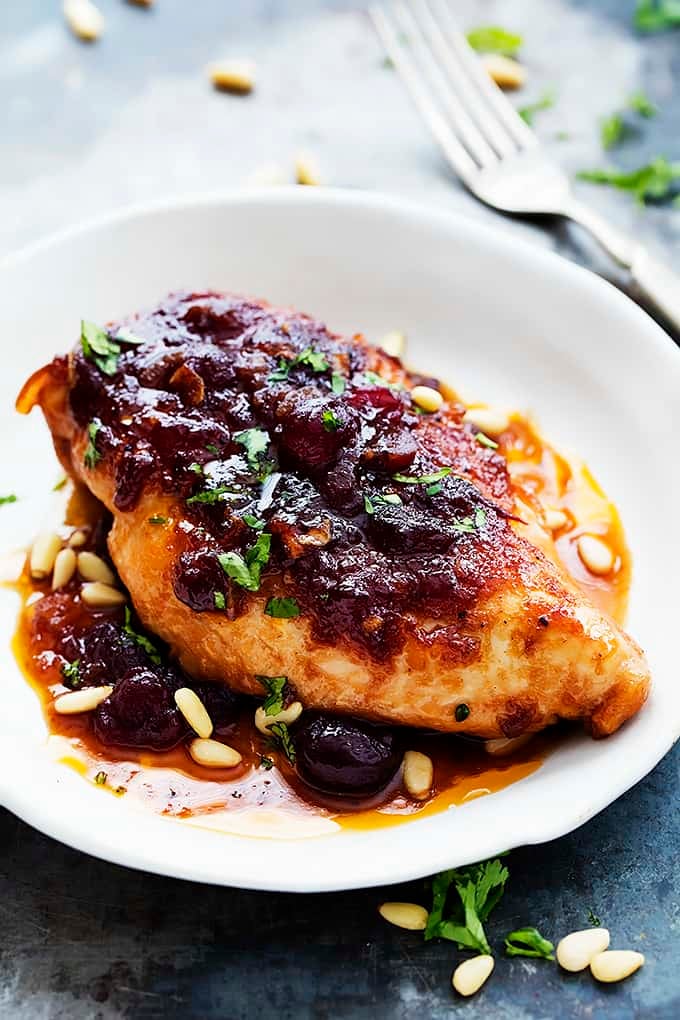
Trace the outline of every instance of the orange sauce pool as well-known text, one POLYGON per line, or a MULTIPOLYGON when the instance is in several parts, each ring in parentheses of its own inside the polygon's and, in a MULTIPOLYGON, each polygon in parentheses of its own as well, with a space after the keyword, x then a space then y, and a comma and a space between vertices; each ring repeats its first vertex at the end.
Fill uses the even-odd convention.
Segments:
MULTIPOLYGON (((413 817, 430 815, 495 792, 535 772, 553 747, 562 739, 566 726, 538 735, 506 758, 492 758, 475 742, 440 734, 413 731, 408 746, 431 756, 434 766, 434 787, 427 800, 420 802, 407 797, 397 778, 379 797, 358 806, 312 793, 299 779, 282 754, 274 755, 275 763, 266 769, 262 762, 270 757, 263 738, 253 726, 253 708, 244 709, 236 736, 228 742, 242 753, 242 763, 228 773, 196 765, 182 745, 168 752, 139 752, 102 745, 92 733, 88 716, 59 716, 52 707, 55 696, 64 692, 58 658, 45 653, 45 635, 36 634, 34 605, 49 592, 49 583, 32 581, 25 569, 16 587, 23 605, 13 644, 16 660, 41 700, 50 735, 53 756, 102 788, 102 793, 133 800, 162 815, 201 822, 227 814, 231 817, 253 808, 287 813, 288 817, 330 819, 346 829, 363 830, 403 823, 413 817)), ((558 453, 542 440, 529 421, 516 414, 499 440, 500 450, 507 459, 519 509, 528 511, 516 527, 562 566, 590 599, 620 623, 624 619, 632 565, 618 514, 583 464, 558 453), (600 578, 589 573, 579 558, 575 541, 585 532, 607 540, 616 555, 612 574, 600 578), (564 511, 567 522, 553 534, 541 525, 541 506, 564 511)), ((96 502, 83 490, 76 490, 69 504, 66 524, 80 527, 96 520, 96 502)))

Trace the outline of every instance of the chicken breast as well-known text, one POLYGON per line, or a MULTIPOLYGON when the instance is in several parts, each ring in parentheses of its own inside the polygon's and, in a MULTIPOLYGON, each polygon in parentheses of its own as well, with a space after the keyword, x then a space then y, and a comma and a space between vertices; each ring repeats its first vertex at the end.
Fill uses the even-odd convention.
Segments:
POLYGON ((563 570, 528 539, 504 458, 463 419, 465 408, 453 398, 434 413, 420 413, 409 394, 415 385, 436 383, 406 371, 400 363, 360 337, 342 339, 308 316, 226 294, 175 294, 150 312, 103 330, 85 322, 78 349, 37 372, 24 387, 18 408, 42 407, 61 461, 113 513, 109 551, 144 625, 165 640, 183 667, 195 677, 219 679, 238 690, 262 696, 261 676, 285 676, 304 705, 389 722, 485 737, 516 737, 562 719, 581 720, 596 737, 611 733, 640 708, 649 690, 649 669, 636 642, 586 600, 563 570))

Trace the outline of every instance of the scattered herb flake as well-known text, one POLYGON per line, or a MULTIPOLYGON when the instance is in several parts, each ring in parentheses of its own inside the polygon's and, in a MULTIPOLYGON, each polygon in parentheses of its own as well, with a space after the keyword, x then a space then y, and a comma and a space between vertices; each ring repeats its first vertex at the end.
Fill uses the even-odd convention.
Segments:
POLYGON ((17 502, 17 496, 14 494, 7 494, 9 495, 0 496, 0 505, 11 504, 17 502))
POLYGON ((402 384, 389 381, 378 373, 368 370, 361 373, 360 378, 364 383, 370 386, 376 386, 389 389, 395 391, 403 390, 404 386, 402 384))
POLYGON ((511 57, 516 55, 524 42, 522 36, 511 32, 499 26, 479 26, 467 32, 467 40, 470 46, 479 53, 496 53, 511 57))
POLYGON ((114 791, 117 795, 121 796, 125 794, 127 792, 127 788, 122 785, 120 785, 116 787, 114 791))
POLYGON ((481 953, 490 954, 491 950, 482 925, 502 897, 509 872, 498 858, 458 869, 450 869, 435 876, 432 881, 432 905, 424 935, 426 940, 439 937, 455 942, 459 948, 469 948, 481 953), (451 905, 450 916, 444 917, 449 891, 453 887, 460 901, 451 905))
POLYGON ((105 785, 107 781, 107 773, 104 771, 98 771, 94 778, 95 784, 100 785, 105 785))
POLYGON ((232 491, 228 486, 219 486, 212 489, 204 490, 188 498, 186 501, 188 505, 199 504, 215 504, 223 501, 226 494, 232 491))
POLYGON ((462 703, 456 707, 454 715, 457 722, 464 722, 468 718, 470 714, 470 710, 468 704, 462 703))
POLYGON ((420 476, 411 476, 398 473, 393 475, 393 479, 404 484, 424 484, 428 485, 441 480, 452 472, 452 467, 443 467, 432 473, 420 476))
POLYGON ((205 446, 206 451, 216 456, 220 453, 219 448, 216 444, 210 443, 205 446))
POLYGON ((322 417, 323 428, 327 432, 336 432, 341 426, 341 422, 332 409, 323 410, 322 417))
POLYGON ((294 765, 296 758, 296 752, 287 725, 282 722, 273 723, 269 728, 269 732, 271 733, 277 744, 283 752, 290 763, 294 765))
POLYGON ((215 609, 220 610, 226 610, 226 601, 224 593, 217 591, 214 594, 214 603, 215 609))
POLYGON ((242 517, 243 522, 254 530, 257 531, 261 531, 265 526, 265 522, 251 514, 246 513, 242 517))
POLYGON ((82 682, 79 670, 79 658, 69 663, 65 663, 62 667, 61 672, 64 685, 71 689, 75 689, 79 688, 82 682))
POLYGON ((117 369, 117 364, 120 353, 120 345, 109 337, 106 331, 102 329, 95 324, 86 320, 81 320, 81 345, 85 358, 93 362, 103 374, 110 376, 114 375, 117 369))
POLYGON ((125 343, 135 345, 140 345, 148 342, 143 338, 139 337, 126 327, 120 327, 115 336, 115 340, 125 343))
POLYGON ((680 179, 680 163, 669 163, 664 157, 658 157, 650 163, 629 172, 606 169, 583 170, 576 175, 579 179, 593 183, 611 186, 634 195, 638 203, 643 204, 649 199, 663 200, 674 196, 680 179))
POLYGON ((603 119, 600 125, 600 136, 602 145, 604 149, 610 149, 619 143, 626 135, 630 133, 630 129, 620 113, 615 113, 603 119))
POLYGON ((297 600, 293 597, 272 597, 267 601, 264 613, 274 618, 285 619, 298 617, 300 614, 300 609, 297 600))
POLYGON ((97 450, 96 443, 97 436, 99 432, 103 427, 102 423, 96 419, 89 423, 87 429, 88 441, 84 455, 84 465, 89 469, 93 469, 102 458, 102 454, 97 450))
POLYGON ((65 475, 55 483, 53 487, 52 491, 55 492, 61 491, 67 483, 68 479, 65 475))
POLYGON ((504 941, 506 956, 520 956, 538 958, 554 961, 555 957, 553 953, 554 947, 553 943, 543 937, 535 927, 524 927, 508 934, 504 941))
POLYGON ((442 490, 442 486, 441 482, 436 482, 426 487, 425 491, 427 495, 431 496, 439 494, 442 490))
POLYGON ((629 108, 637 113, 641 116, 648 119, 655 117, 658 112, 658 107, 641 91, 637 91, 629 97, 628 102, 629 108))
POLYGON ((168 523, 168 518, 159 514, 155 514, 147 519, 148 523, 155 525, 162 525, 168 523))
POLYGON ((341 395, 344 393, 346 386, 346 382, 343 376, 337 372, 333 372, 331 376, 331 390, 336 395, 341 395))
POLYGON ((146 653, 151 661, 157 665, 161 664, 161 656, 159 651, 152 641, 145 635, 136 631, 132 625, 130 608, 126 605, 124 608, 124 622, 123 631, 127 635, 146 653))
POLYGON ((476 441, 481 445, 488 448, 493 449, 498 449, 499 444, 490 438, 480 431, 475 436, 476 441))
POLYGON ((311 347, 308 347, 291 360, 280 358, 277 367, 268 377, 269 381, 283 381, 288 379, 290 371, 297 366, 305 366, 310 368, 315 372, 319 373, 327 371, 331 366, 322 351, 318 351, 311 347))
POLYGON ((244 447, 249 466, 254 470, 259 470, 261 467, 260 458, 266 451, 269 445, 269 435, 267 431, 259 428, 252 428, 236 433, 233 438, 235 442, 244 447))
POLYGON ((382 505, 402 505, 403 501, 397 493, 377 493, 372 496, 364 495, 364 509, 367 514, 372 515, 375 513, 375 507, 382 505))
POLYGON ((599 916, 595 914, 592 908, 589 908, 588 913, 588 923, 595 927, 601 927, 601 920, 599 916))
POLYGON ((487 517, 486 512, 483 507, 479 507, 475 510, 474 521, 475 527, 480 530, 486 523, 487 517))
POLYGON ((660 31, 670 28, 680 27, 680 2, 676 0, 637 0, 637 5, 634 16, 635 27, 641 32, 653 32, 660 31))
POLYGON ((261 532, 256 541, 246 552, 245 557, 233 551, 218 554, 217 558, 224 573, 245 589, 251 591, 259 591, 260 583, 261 569, 269 561, 271 542, 271 537, 269 533, 261 532))
POLYGON ((260 755, 260 767, 261 767, 268 771, 272 769, 274 765, 274 762, 272 758, 266 755, 260 755))
POLYGON ((189 465, 188 471, 189 470, 198 475, 203 475, 203 468, 198 462, 194 462, 189 465))
POLYGON ((272 677, 263 675, 256 675, 256 678, 266 690, 267 694, 262 706, 266 716, 274 716, 280 713, 283 709, 283 692, 287 682, 287 676, 276 676, 272 677))
POLYGON ((555 104, 556 99, 554 91, 547 91, 536 101, 518 109, 518 114, 525 122, 529 126, 533 125, 535 115, 539 112, 552 108, 555 104))

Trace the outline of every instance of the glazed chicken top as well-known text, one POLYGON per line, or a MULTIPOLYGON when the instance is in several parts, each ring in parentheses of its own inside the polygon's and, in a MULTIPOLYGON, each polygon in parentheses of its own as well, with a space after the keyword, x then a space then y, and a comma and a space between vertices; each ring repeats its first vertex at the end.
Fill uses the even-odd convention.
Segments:
POLYGON ((505 460, 464 416, 465 406, 452 399, 433 414, 421 413, 409 391, 426 381, 359 336, 344 339, 306 315, 227 294, 173 294, 154 310, 103 330, 84 322, 81 341, 71 355, 57 358, 28 381, 18 402, 21 410, 41 404, 61 460, 114 514, 108 548, 144 624, 167 641, 186 671, 261 695, 257 675, 284 675, 305 706, 344 711, 370 718, 492 737, 537 730, 559 718, 583 718, 596 736, 611 732, 640 707, 648 691, 648 668, 636 644, 580 594, 565 573, 525 537, 505 460))

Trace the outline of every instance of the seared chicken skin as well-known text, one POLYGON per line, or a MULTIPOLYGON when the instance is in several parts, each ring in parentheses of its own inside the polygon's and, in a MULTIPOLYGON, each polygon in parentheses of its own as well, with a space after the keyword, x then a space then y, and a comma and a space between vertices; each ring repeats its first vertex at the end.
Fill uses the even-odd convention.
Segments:
POLYGON ((101 331, 85 324, 82 342, 70 356, 57 358, 28 381, 18 403, 21 410, 41 405, 63 466, 113 513, 109 552, 145 626, 164 639, 185 670, 196 678, 219 679, 238 691, 263 696, 259 676, 286 676, 302 705, 383 721, 490 738, 517 737, 563 719, 582 720, 595 737, 610 734, 639 709, 648 693, 649 669, 637 644, 582 596, 565 572, 525 537, 526 505, 518 509, 504 458, 463 422, 464 406, 452 400, 433 414, 419 414, 408 393, 424 380, 360 337, 340 338, 306 315, 231 296, 207 293, 175 295, 151 312, 101 331))

